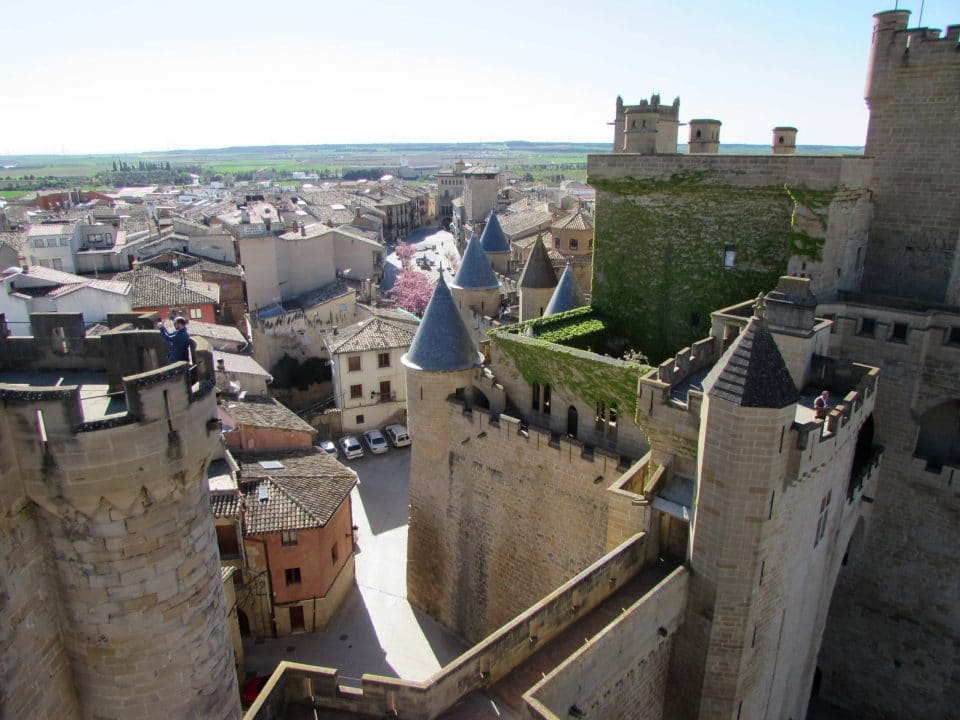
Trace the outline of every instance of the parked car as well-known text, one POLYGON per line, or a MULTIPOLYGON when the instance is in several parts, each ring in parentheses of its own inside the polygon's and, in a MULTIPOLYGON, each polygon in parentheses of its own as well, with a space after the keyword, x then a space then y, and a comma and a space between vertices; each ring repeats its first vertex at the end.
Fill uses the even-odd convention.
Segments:
POLYGON ((353 436, 345 436, 339 440, 339 444, 344 456, 348 459, 353 459, 363 457, 364 453, 363 449, 358 439, 353 436))
POLYGON ((379 454, 387 452, 388 448, 387 441, 381 432, 375 428, 364 432, 363 435, 365 441, 372 454, 379 454))
POLYGON ((411 441, 406 426, 398 424, 393 425, 390 425, 385 428, 386 433, 392 444, 397 448, 411 445, 411 441))
POLYGON ((331 441, 321 441, 318 446, 325 452, 330 455, 336 456, 338 451, 336 445, 331 441))
POLYGON ((242 692, 242 702, 245 707, 249 707, 256 699, 260 692, 266 684, 270 677, 267 674, 262 676, 254 676, 244 684, 242 692))

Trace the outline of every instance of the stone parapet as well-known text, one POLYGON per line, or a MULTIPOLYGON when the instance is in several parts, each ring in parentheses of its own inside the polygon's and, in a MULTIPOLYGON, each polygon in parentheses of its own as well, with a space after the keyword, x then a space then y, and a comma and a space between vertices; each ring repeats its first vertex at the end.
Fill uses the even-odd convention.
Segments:
POLYGON ((0 424, 16 454, 16 468, 4 474, 4 491, 37 508, 36 522, 49 543, 54 577, 63 605, 59 612, 63 639, 82 715, 107 718, 236 717, 239 713, 239 698, 215 534, 209 504, 205 470, 219 442, 219 425, 211 386, 190 387, 186 362, 123 378, 126 412, 84 423, 78 387, 26 389, 0 385, 0 424))
POLYGON ((619 617, 524 694, 524 717, 536 720, 560 720, 571 715, 570 708, 577 708, 588 717, 628 717, 640 720, 660 720, 663 716, 664 694, 667 689, 666 676, 673 635, 682 622, 686 605, 689 572, 685 567, 680 567, 624 611, 619 617))
POLYGON ((364 674, 360 691, 341 686, 335 669, 285 662, 279 665, 257 699, 244 716, 246 720, 271 720, 282 717, 287 706, 306 703, 322 710, 376 717, 390 716, 419 720, 431 720, 472 691, 490 686, 542 648, 551 640, 582 618, 639 572, 646 563, 646 535, 635 535, 582 571, 426 680, 421 682, 364 674))

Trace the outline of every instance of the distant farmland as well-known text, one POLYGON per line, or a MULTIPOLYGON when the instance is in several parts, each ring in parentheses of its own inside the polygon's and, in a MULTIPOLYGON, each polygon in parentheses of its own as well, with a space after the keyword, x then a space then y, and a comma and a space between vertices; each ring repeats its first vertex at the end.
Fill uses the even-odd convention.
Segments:
MULTIPOLYGON (((461 158, 469 162, 496 165, 519 176, 539 181, 553 181, 559 179, 585 179, 587 154, 610 152, 610 143, 545 143, 521 141, 507 141, 494 143, 427 144, 313 145, 236 147, 107 155, 50 155, 0 156, 0 197, 15 197, 20 193, 45 187, 109 185, 116 162, 136 167, 138 163, 169 165, 175 171, 200 172, 206 179, 220 175, 242 180, 261 170, 271 170, 281 179, 298 171, 318 174, 322 177, 338 177, 347 171, 367 168, 395 173, 402 165, 448 167, 461 158)), ((863 147, 833 146, 799 146, 797 154, 862 154, 863 147)), ((769 154, 769 145, 727 145, 720 147, 721 154, 769 154)), ((163 176, 152 180, 145 174, 144 184, 164 182, 163 176)), ((677 149, 684 153, 687 147, 681 144, 677 149)))

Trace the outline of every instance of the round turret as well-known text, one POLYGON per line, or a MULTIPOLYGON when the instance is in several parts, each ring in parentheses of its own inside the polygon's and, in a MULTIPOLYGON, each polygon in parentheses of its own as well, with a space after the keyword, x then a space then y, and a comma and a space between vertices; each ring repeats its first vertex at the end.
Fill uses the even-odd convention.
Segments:
POLYGON ((499 222, 495 209, 489 216, 480 238, 481 247, 486 254, 494 270, 502 274, 507 274, 509 270, 509 263, 512 252, 510 243, 499 222))
POLYGON ((406 369, 407 401, 407 426, 413 442, 410 467, 407 583, 409 600, 413 604, 435 614, 438 609, 431 604, 436 595, 436 580, 444 559, 436 542, 435 526, 447 505, 445 495, 450 490, 446 483, 436 484, 429 481, 436 476, 436 469, 446 464, 451 444, 450 430, 451 397, 458 397, 469 403, 472 395, 473 376, 483 359, 472 342, 442 274, 409 350, 401 360, 406 369))
POLYGON ((797 128, 793 127, 782 126, 773 128, 772 148, 774 154, 783 154, 785 155, 794 154, 796 147, 796 142, 797 128))
POLYGON ((476 315, 496 317, 500 304, 500 283, 487 257, 481 247, 479 238, 475 234, 469 241, 457 272, 450 286, 454 300, 467 327, 471 328, 476 326, 476 315))
POLYGON ((557 285, 557 280, 554 268, 542 240, 542 236, 538 235, 519 279, 520 318, 521 322, 542 316, 557 285))
POLYGON ((694 119, 689 121, 688 154, 717 154, 719 147, 719 135, 721 124, 720 120, 708 119, 694 119))
POLYGON ((35 506, 36 522, 53 559, 47 567, 59 589, 58 613, 81 716, 109 718, 239 718, 240 708, 228 616, 205 471, 220 438, 212 385, 191 392, 187 364, 182 362, 124 379, 127 413, 85 423, 78 387, 0 389, 0 422, 11 431, 7 441, 20 450, 19 478, 14 484, 35 506), (36 418, 43 418, 44 443, 37 443, 36 418))
POLYGON ((569 259, 559 282, 543 314, 547 316, 556 314, 587 305, 569 259))

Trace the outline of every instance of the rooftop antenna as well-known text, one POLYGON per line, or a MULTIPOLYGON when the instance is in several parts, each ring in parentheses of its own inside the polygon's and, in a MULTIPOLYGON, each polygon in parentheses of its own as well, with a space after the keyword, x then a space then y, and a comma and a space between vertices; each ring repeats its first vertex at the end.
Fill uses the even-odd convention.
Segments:
POLYGON ((923 27, 922 22, 925 0, 921 0, 921 6, 919 15, 918 20, 918 27, 923 27))

